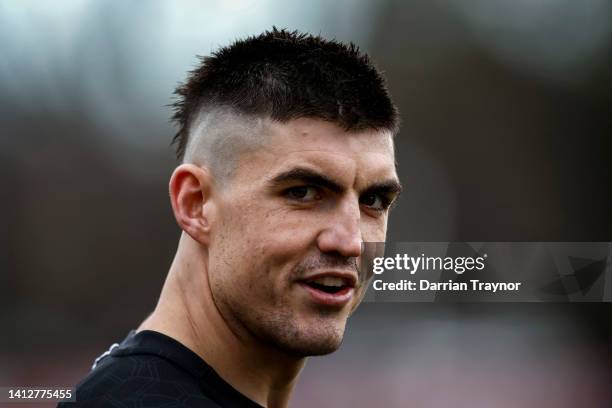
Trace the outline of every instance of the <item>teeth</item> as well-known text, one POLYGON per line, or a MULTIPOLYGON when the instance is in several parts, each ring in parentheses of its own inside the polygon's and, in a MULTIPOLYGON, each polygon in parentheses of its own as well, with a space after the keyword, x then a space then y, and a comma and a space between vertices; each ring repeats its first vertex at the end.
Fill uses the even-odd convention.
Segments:
POLYGON ((340 287, 344 286, 344 281, 342 278, 334 277, 323 277, 315 279, 311 281, 320 285, 336 287, 340 287))

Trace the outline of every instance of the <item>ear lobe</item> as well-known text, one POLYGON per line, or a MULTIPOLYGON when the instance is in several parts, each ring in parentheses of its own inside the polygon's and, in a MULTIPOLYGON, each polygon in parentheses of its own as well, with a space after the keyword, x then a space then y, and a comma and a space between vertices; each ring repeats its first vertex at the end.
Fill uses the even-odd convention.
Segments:
POLYGON ((181 164, 174 171, 171 177, 169 185, 170 195, 173 211, 178 224, 187 233, 195 240, 204 245, 208 244, 211 221, 213 215, 211 199, 211 195, 213 188, 213 182, 212 175, 208 169, 191 164, 181 164))

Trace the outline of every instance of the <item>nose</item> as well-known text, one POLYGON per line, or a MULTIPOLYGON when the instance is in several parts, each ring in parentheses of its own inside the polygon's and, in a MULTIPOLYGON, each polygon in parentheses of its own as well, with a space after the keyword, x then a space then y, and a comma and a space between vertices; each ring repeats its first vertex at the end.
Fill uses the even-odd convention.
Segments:
POLYGON ((336 253, 346 257, 360 257, 362 249, 362 236, 360 226, 360 219, 361 215, 358 201, 345 199, 327 218, 328 222, 319 234, 317 238, 317 244, 321 252, 326 253, 336 253))

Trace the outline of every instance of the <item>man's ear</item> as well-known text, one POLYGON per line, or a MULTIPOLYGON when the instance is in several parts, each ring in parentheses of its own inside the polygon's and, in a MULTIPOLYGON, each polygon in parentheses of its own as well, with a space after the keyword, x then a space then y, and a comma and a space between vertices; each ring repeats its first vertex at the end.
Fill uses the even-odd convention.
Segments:
POLYGON ((181 228, 195 240, 202 244, 208 244, 211 224, 211 219, 214 215, 214 207, 212 203, 211 196, 213 189, 213 177, 210 171, 205 167, 201 167, 191 164, 181 164, 174 171, 171 177, 169 185, 169 189, 172 207, 177 222, 181 228))

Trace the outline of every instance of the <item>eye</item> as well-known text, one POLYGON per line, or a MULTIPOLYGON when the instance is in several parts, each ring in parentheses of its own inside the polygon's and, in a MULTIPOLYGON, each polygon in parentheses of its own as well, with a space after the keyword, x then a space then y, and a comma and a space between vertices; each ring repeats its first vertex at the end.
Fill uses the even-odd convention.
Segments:
POLYGON ((389 199, 379 194, 371 194, 367 194, 361 197, 360 202, 364 205, 372 209, 378 211, 382 211, 384 210, 389 206, 389 199))
POLYGON ((301 201, 309 201, 318 199, 320 197, 319 192, 316 187, 310 186, 299 186, 293 187, 285 190, 285 195, 290 199, 301 201))

